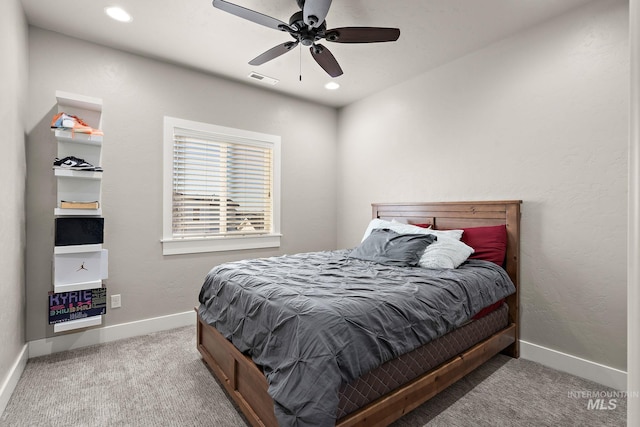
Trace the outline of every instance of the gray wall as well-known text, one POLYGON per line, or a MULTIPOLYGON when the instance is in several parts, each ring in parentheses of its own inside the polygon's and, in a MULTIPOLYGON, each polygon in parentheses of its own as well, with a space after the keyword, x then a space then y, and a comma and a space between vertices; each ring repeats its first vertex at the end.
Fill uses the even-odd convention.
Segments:
POLYGON ((105 219, 105 246, 109 251, 109 278, 106 282, 108 294, 122 294, 122 308, 107 311, 105 326, 193 310, 205 273, 219 263, 237 259, 336 248, 335 212, 337 113, 334 109, 276 94, 255 86, 241 84, 31 27, 29 37, 30 72, 27 151, 28 156, 27 221, 27 341, 54 335, 47 323, 47 293, 51 288, 51 267, 55 197, 55 184, 51 167, 56 151, 56 144, 49 129, 49 123, 56 110, 55 91, 60 90, 103 99, 103 215, 105 219), (162 129, 164 115, 282 136, 282 244, 281 249, 171 256, 163 256, 160 240, 162 232, 162 129), (73 52, 72 56, 60 52, 73 52))
POLYGON ((628 112, 629 88, 628 13, 626 1, 602 0, 523 32, 418 77, 349 106, 341 111, 339 125, 338 246, 346 247, 357 244, 370 217, 370 202, 414 201, 522 199, 522 340, 623 370, 626 365, 626 256, 628 112))
POLYGON ((24 122, 27 76, 27 26, 19 0, 10 0, 4 2, 0 19, 0 55, 2 62, 0 69, 0 119, 4 135, 0 140, 2 163, 0 170, 0 196, 3 202, 0 211, 0 326, 0 387, 25 346, 25 306, 24 283, 25 228, 24 210, 26 169, 24 140, 24 122))

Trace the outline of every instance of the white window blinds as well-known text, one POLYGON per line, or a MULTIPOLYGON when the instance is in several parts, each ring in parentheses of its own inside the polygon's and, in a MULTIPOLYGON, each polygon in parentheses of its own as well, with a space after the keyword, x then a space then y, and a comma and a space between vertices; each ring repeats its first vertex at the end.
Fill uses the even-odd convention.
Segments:
POLYGON ((200 237, 258 235, 272 233, 273 215, 274 165, 272 144, 232 135, 204 132, 174 126, 173 139, 172 215, 172 234, 174 239, 200 237))

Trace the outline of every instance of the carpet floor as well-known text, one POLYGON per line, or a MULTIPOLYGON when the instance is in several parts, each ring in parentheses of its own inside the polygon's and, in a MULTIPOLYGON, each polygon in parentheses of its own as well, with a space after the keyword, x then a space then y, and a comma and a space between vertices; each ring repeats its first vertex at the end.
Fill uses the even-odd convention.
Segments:
MULTIPOLYGON (((197 426, 230 427, 248 425, 202 360, 195 347, 195 327, 185 327, 71 351, 30 359, 0 420, 0 426, 88 426, 197 426)), ((604 386, 553 370, 529 361, 498 355, 477 370, 394 423, 394 427, 438 426, 448 427, 508 426, 624 426, 626 422, 626 400, 604 386)))

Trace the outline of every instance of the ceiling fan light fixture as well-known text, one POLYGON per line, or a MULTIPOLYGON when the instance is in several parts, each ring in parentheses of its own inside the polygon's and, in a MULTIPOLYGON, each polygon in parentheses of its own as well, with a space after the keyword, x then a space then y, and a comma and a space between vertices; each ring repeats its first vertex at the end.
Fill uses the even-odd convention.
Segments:
POLYGON ((324 85, 325 89, 330 90, 336 90, 340 88, 340 84, 334 81, 330 81, 324 85))
POLYGON ((119 7, 115 6, 105 7, 105 13, 111 18, 120 22, 131 22, 132 18, 130 14, 123 9, 119 7))

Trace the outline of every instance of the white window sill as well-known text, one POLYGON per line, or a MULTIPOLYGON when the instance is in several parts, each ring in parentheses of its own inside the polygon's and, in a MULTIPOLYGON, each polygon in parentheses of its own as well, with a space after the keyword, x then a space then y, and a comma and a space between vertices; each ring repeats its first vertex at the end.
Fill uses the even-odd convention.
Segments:
POLYGON ((194 253, 213 252, 254 249, 271 248, 280 247, 281 234, 272 234, 268 235, 233 237, 200 238, 190 239, 162 239, 163 255, 173 255, 194 253))

